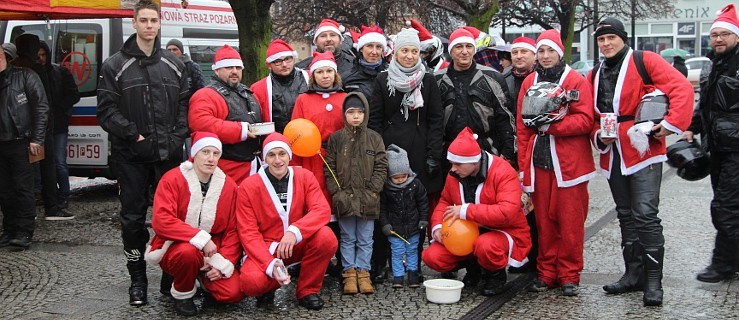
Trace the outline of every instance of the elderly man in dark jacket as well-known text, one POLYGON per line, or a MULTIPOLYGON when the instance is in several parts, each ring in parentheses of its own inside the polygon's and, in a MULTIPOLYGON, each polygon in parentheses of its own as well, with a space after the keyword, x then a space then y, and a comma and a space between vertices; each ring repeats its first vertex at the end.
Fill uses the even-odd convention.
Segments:
POLYGON ((3 232, 0 236, 0 247, 11 245, 22 249, 29 248, 35 227, 35 207, 33 189, 32 167, 29 161, 29 154, 38 155, 43 147, 49 110, 44 88, 37 74, 29 69, 10 66, 4 54, 0 54, 0 103, 3 107, 0 111, 0 209, 3 213, 3 232))
POLYGON ((129 290, 129 305, 140 306, 147 303, 147 288, 146 265, 143 256, 150 235, 145 225, 149 185, 156 186, 162 175, 179 164, 183 159, 183 145, 188 131, 187 120, 189 93, 187 70, 182 62, 169 52, 160 48, 158 33, 160 26, 159 6, 147 0, 141 0, 134 8, 133 28, 137 31, 124 43, 123 48, 105 61, 102 68, 98 85, 98 101, 97 118, 103 129, 108 132, 111 143, 111 159, 120 189, 122 233, 124 251, 132 284, 129 290))

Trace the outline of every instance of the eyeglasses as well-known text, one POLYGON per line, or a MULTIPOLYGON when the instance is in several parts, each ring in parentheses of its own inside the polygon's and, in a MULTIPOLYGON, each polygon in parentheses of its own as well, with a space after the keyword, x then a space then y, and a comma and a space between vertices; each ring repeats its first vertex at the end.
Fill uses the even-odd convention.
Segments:
POLYGON ((280 59, 272 61, 271 64, 277 66, 281 65, 285 63, 289 63, 293 62, 294 58, 292 57, 285 57, 284 59, 280 59))
POLYGON ((720 37, 721 39, 725 40, 729 38, 730 36, 734 34, 735 33, 729 32, 723 32, 719 34, 715 34, 715 33, 709 35, 710 39, 715 40, 720 37))

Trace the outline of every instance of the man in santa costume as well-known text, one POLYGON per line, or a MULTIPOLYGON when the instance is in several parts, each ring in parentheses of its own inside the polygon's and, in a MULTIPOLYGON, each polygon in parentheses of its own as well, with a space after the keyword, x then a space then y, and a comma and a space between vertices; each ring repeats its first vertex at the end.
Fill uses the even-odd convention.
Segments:
POLYGON ((661 305, 664 298, 661 283, 664 252, 664 240, 658 206, 662 176, 662 162, 667 161, 665 136, 675 133, 681 134, 690 125, 693 109, 694 91, 687 79, 657 54, 644 50, 642 61, 653 84, 647 85, 638 71, 634 56, 634 50, 627 45, 628 36, 621 21, 614 18, 605 18, 599 22, 594 33, 599 49, 605 58, 598 68, 590 72, 587 79, 593 82, 594 94, 594 108, 597 118, 606 113, 615 113, 618 120, 616 139, 601 137, 600 123, 596 123, 591 130, 592 144, 600 154, 600 169, 608 180, 614 200, 620 225, 622 253, 627 271, 617 282, 603 286, 605 292, 614 294, 635 291, 644 291, 643 300, 644 305, 661 305), (648 140, 648 150, 639 153, 627 132, 634 127, 637 109, 644 95, 656 89, 661 91, 669 98, 669 109, 663 120, 650 128, 654 133, 648 140))
MULTIPOLYGON (((331 19, 323 19, 315 29, 313 39, 313 43, 316 47, 316 52, 322 53, 329 52, 334 56, 338 74, 343 78, 347 77, 353 72, 355 57, 348 46, 344 50, 342 30, 344 27, 339 25, 339 23, 331 19)), ((313 61, 312 57, 308 57, 298 63, 297 67, 305 70, 309 69, 313 61)))
MULTIPOLYGON (((536 212, 539 250, 537 265, 538 277, 528 289, 537 292, 561 286, 563 296, 574 296, 578 294, 580 276, 583 266, 584 232, 589 200, 587 182, 595 176, 595 168, 588 136, 594 124, 592 89, 587 81, 564 62, 564 50, 559 31, 551 29, 543 32, 536 41, 537 58, 539 62, 534 72, 524 80, 519 94, 516 119, 517 129, 519 170, 522 171, 524 191, 530 192, 536 212), (560 86, 558 92, 563 95, 549 101, 558 109, 549 113, 543 113, 525 122, 522 113, 523 105, 529 106, 525 99, 528 89, 540 82, 546 82, 560 86)), ((529 100, 541 93, 537 91, 529 100)), ((548 97, 538 97, 542 99, 552 99, 548 97)))
POLYGON ((222 150, 222 145, 215 134, 207 132, 194 132, 190 160, 183 162, 180 166, 169 171, 160 180, 154 199, 152 227, 156 234, 147 248, 144 259, 150 264, 160 266, 164 272, 175 277, 170 292, 175 301, 174 306, 176 313, 190 317, 198 313, 193 300, 196 290, 196 279, 200 282, 203 288, 217 301, 229 303, 239 302, 245 296, 240 292, 238 271, 233 268, 242 252, 236 229, 236 221, 235 209, 237 184, 217 166, 222 150))
POLYGON ((296 60, 298 55, 289 44, 279 38, 271 42, 268 47, 266 53, 266 65, 270 69, 270 73, 265 77, 253 84, 250 88, 260 105, 262 117, 265 122, 274 122, 276 131, 282 133, 286 124, 290 121, 294 105, 299 93, 306 92, 309 75, 306 71, 295 67, 296 60))
POLYGON ((326 226, 330 219, 331 209, 312 172, 298 167, 289 167, 288 163, 292 157, 292 152, 286 138, 278 133, 272 133, 265 139, 263 149, 264 160, 267 165, 255 175, 245 179, 238 190, 237 217, 238 233, 246 255, 241 266, 241 291, 248 296, 260 296, 275 290, 285 283, 289 283, 290 277, 285 270, 285 266, 300 263, 302 267, 296 293, 300 305, 308 309, 315 310, 322 309, 324 302, 318 294, 322 285, 324 275, 330 260, 336 251, 338 243, 331 229, 326 226))
POLYGON ((529 230, 521 205, 521 191, 517 173, 506 160, 481 150, 471 128, 464 128, 450 146, 446 157, 452 165, 439 201, 431 217, 432 235, 434 240, 422 255, 424 263, 432 269, 441 272, 447 272, 468 266, 474 261, 482 267, 484 283, 481 289, 482 294, 487 296, 502 293, 507 279, 505 268, 510 265, 519 267, 524 264, 531 245, 529 230), (457 256, 449 252, 444 246, 441 233, 442 223, 450 223, 457 219, 467 220, 477 223, 480 228, 480 236, 474 243, 473 252, 466 256, 457 256))
POLYGON ((225 45, 216 52, 212 68, 215 74, 211 81, 203 88, 195 93, 190 100, 188 116, 188 123, 191 131, 209 131, 216 134, 223 144, 223 155, 218 165, 224 172, 235 180, 238 184, 250 175, 254 174, 259 167, 259 153, 260 139, 249 131, 249 125, 262 122, 262 113, 259 104, 249 89, 241 83, 243 64, 239 53, 229 45, 225 45))

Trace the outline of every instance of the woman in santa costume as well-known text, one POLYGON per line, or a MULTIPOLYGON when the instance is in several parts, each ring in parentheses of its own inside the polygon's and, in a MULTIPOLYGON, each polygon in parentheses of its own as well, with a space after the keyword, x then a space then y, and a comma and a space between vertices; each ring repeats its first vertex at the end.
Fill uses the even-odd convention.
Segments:
MULTIPOLYGON (((312 62, 310 66, 310 77, 308 85, 308 91, 298 96, 292 114, 292 119, 302 118, 312 121, 318 128, 321 135, 322 147, 320 151, 325 157, 325 146, 331 134, 344 127, 344 118, 342 108, 346 93, 342 91, 342 80, 337 71, 337 66, 332 52, 314 52, 312 62)), ((330 202, 330 195, 326 186, 323 167, 324 163, 319 155, 307 158, 295 156, 290 165, 301 166, 314 174, 324 194, 326 200, 330 202)))
MULTIPOLYGON (((589 134, 594 124, 594 115, 591 85, 582 76, 570 68, 563 59, 564 51, 559 31, 552 29, 542 32, 536 43, 538 64, 535 73, 530 74, 523 82, 518 101, 517 114, 518 161, 523 178, 524 191, 530 192, 536 212, 536 223, 538 231, 539 254, 537 264, 538 276, 528 290, 536 292, 561 286, 563 296, 577 296, 583 262, 584 227, 589 201, 587 182, 596 174, 589 139, 589 134), (541 122, 522 119, 522 108, 527 91, 535 84, 544 81, 557 84, 567 92, 561 103, 569 105, 567 109, 559 109, 559 120, 541 122)), ((552 119, 546 116, 541 119, 552 119)))
POLYGON ((152 265, 159 265, 163 271, 173 276, 174 280, 170 293, 175 300, 174 307, 178 314, 189 316, 197 314, 197 309, 193 301, 196 290, 195 281, 199 280, 203 288, 210 293, 216 301, 231 303, 239 302, 245 296, 240 292, 238 271, 233 268, 242 252, 236 229, 235 212, 237 184, 217 166, 222 150, 222 144, 215 134, 206 132, 194 132, 190 159, 165 174, 161 179, 154 198, 152 226, 156 234, 145 252, 145 260, 152 265))
POLYGON ((326 226, 330 218, 331 209, 325 198, 313 173, 303 168, 289 167, 288 164, 292 157, 292 152, 286 138, 278 133, 272 133, 264 140, 263 155, 267 166, 242 182, 238 192, 237 216, 238 234, 246 255, 242 263, 240 279, 242 292, 248 296, 260 296, 273 291, 291 280, 284 267, 299 262, 302 267, 296 293, 300 305, 308 309, 316 310, 321 309, 324 303, 318 294, 322 285, 326 269, 338 246, 338 242, 331 229, 326 226))

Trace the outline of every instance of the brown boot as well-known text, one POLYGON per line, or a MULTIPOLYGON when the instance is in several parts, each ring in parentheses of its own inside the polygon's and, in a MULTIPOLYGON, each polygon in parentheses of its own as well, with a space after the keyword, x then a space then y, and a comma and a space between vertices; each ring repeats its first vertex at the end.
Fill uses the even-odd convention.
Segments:
POLYGON ((357 273, 355 269, 351 268, 344 272, 342 274, 344 286, 343 293, 348 295, 351 294, 358 294, 357 273))
POLYGON ((373 290, 370 274, 370 272, 366 270, 361 270, 358 274, 357 276, 358 280, 359 291, 364 294, 369 294, 374 293, 374 288, 373 290))

